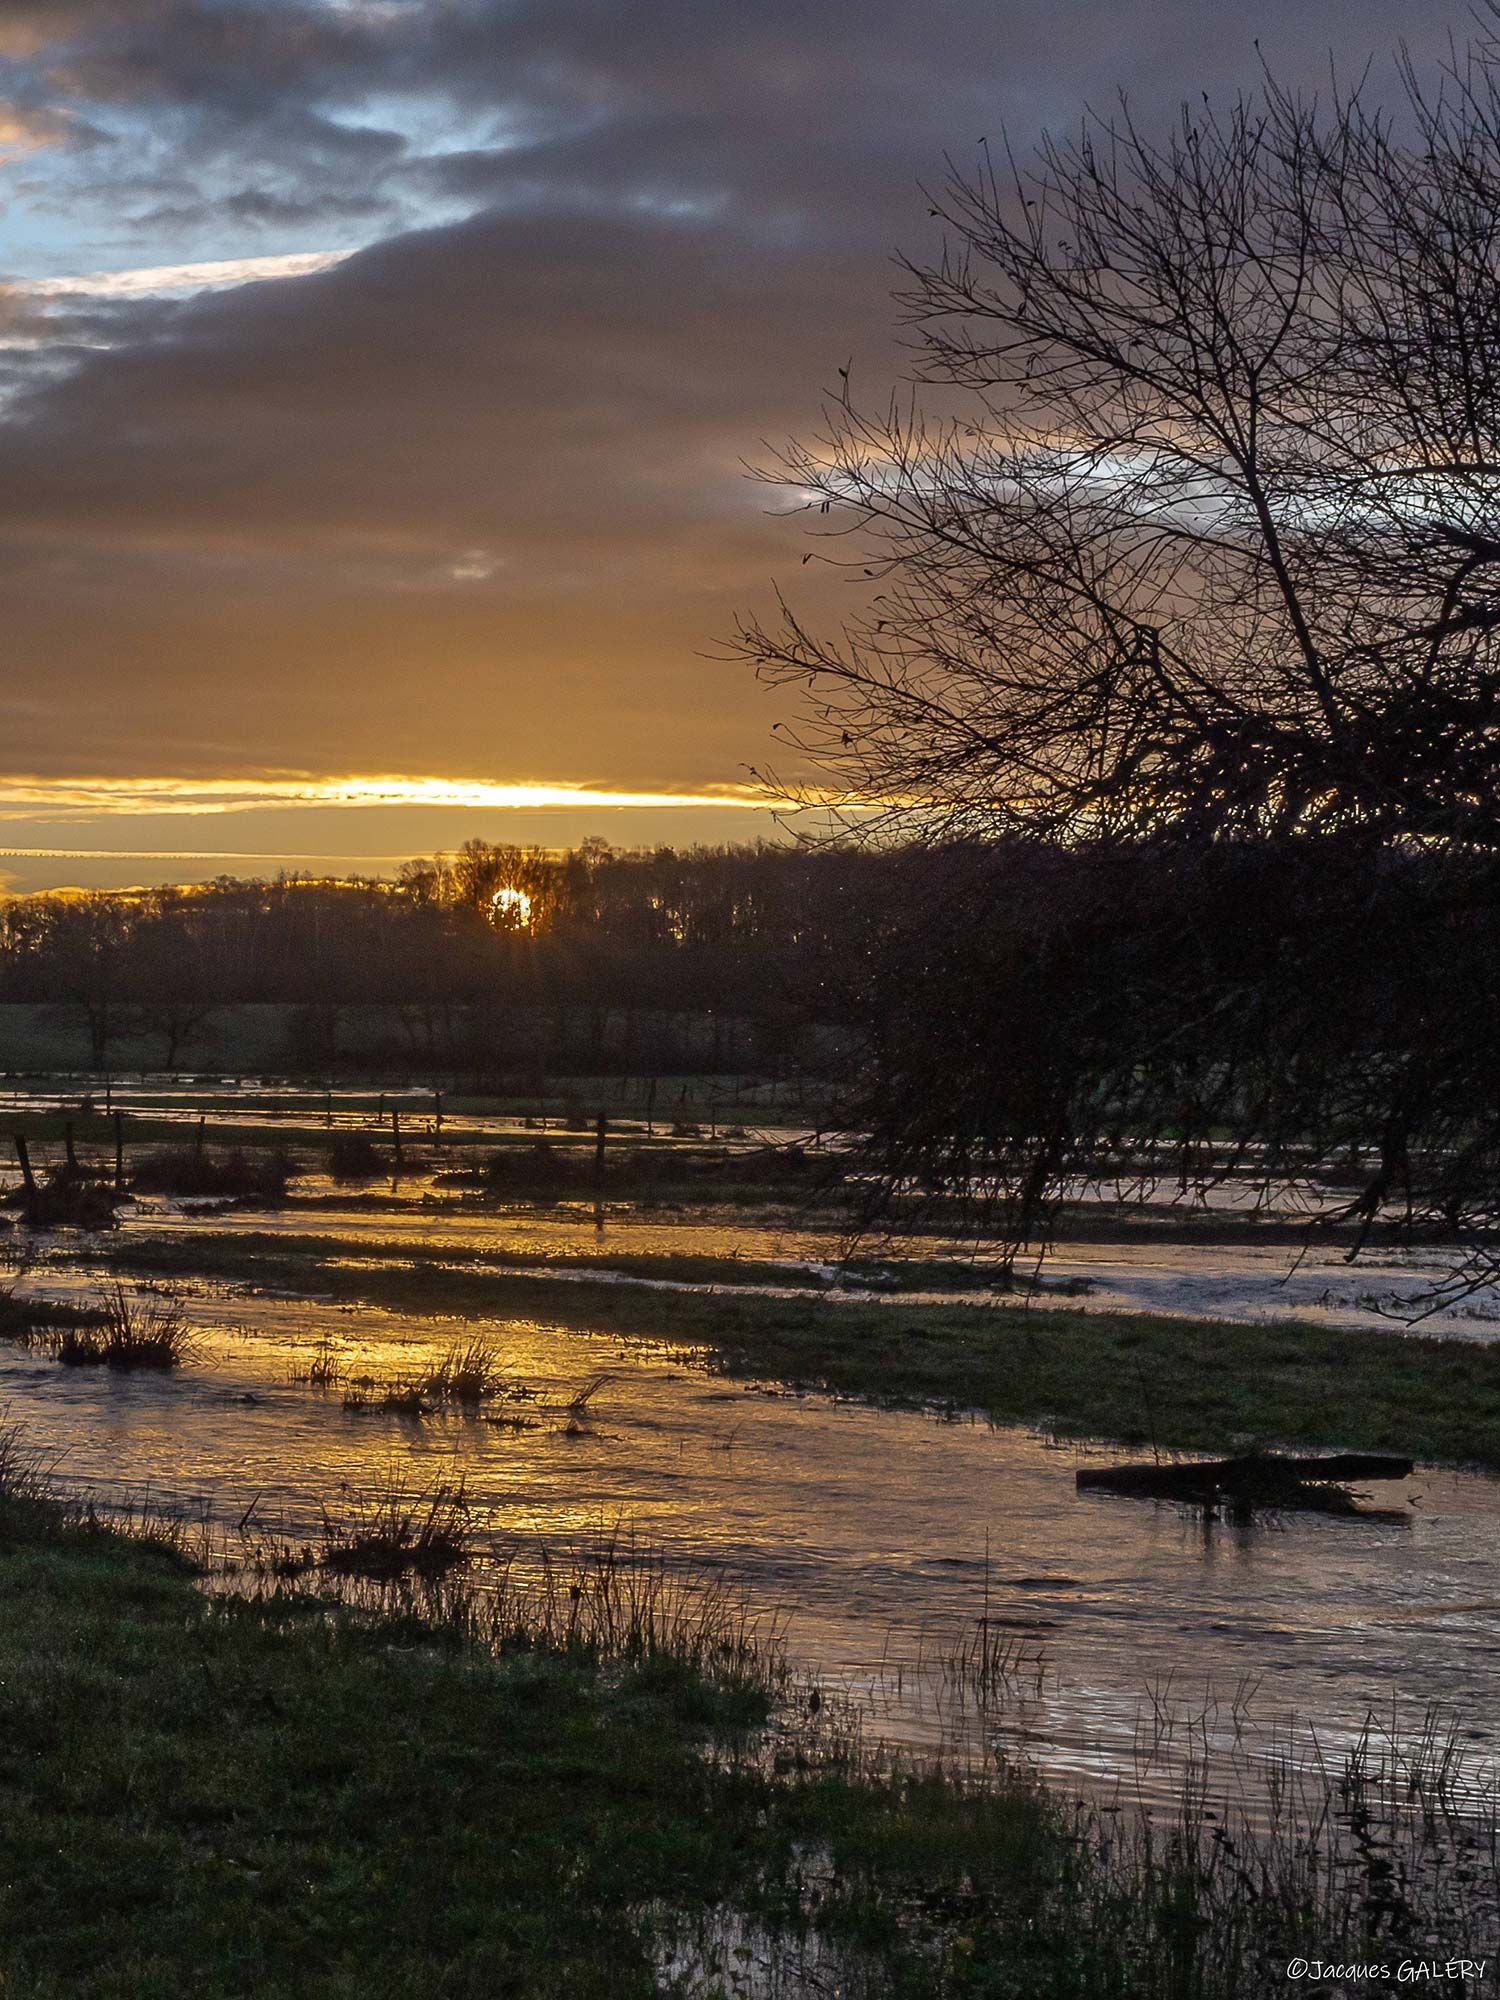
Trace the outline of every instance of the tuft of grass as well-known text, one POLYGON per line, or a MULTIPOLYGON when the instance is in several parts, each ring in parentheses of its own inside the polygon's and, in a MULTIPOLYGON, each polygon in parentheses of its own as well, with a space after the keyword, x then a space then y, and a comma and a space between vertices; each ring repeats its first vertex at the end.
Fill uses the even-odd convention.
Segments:
POLYGON ((488 1648, 554 1650, 597 1667, 673 1663, 676 1667, 713 1676, 716 1684, 778 1692, 790 1683, 782 1619, 755 1611, 725 1574, 707 1565, 673 1566, 662 1553, 616 1525, 558 1549, 543 1541, 524 1570, 514 1559, 466 1606, 466 1632, 488 1648))
POLYGON ((330 1389, 345 1385, 346 1373, 336 1345, 331 1339, 325 1337, 317 1343, 309 1360, 304 1363, 293 1363, 288 1379, 297 1384, 305 1384, 322 1389, 330 1389))
POLYGON ((479 1336, 462 1343, 454 1343, 422 1379, 421 1385, 426 1394, 436 1398, 449 1398, 463 1404, 474 1404, 499 1392, 504 1386, 505 1380, 495 1348, 487 1338, 479 1336))
POLYGON ((0 1415, 0 1513, 18 1506, 31 1507, 49 1497, 56 1459, 31 1442, 25 1425, 22 1420, 0 1415))
POLYGON ((576 1419, 587 1415, 596 1396, 613 1378, 608 1372, 599 1372, 587 1379, 571 1396, 566 1406, 570 1415, 576 1419))
POLYGON ((65 1366, 103 1365, 118 1370, 146 1369, 164 1371, 175 1369, 191 1356, 197 1344, 181 1303, 170 1298, 137 1298, 128 1293, 122 1284, 101 1291, 96 1318, 63 1329, 51 1343, 55 1358, 65 1366))
POLYGON ((416 1419, 423 1418, 432 1412, 423 1385, 419 1380, 406 1378, 382 1384, 371 1381, 356 1382, 347 1389, 342 1402, 345 1411, 356 1414, 376 1412, 416 1419))
POLYGON ((386 1580, 412 1575, 425 1579, 439 1578, 468 1563, 472 1552, 470 1513, 464 1481, 437 1480, 424 1488, 412 1489, 400 1473, 393 1471, 372 1490, 351 1494, 338 1515, 323 1508, 320 1565, 336 1574, 386 1580))
POLYGON ((419 1418, 428 1415, 446 1400, 471 1410, 508 1387, 494 1347, 487 1338, 479 1337, 453 1344, 437 1361, 422 1370, 383 1382, 369 1377, 348 1378, 326 1342, 310 1363, 292 1370, 292 1380, 323 1387, 345 1385, 344 1409, 365 1414, 374 1411, 419 1418))

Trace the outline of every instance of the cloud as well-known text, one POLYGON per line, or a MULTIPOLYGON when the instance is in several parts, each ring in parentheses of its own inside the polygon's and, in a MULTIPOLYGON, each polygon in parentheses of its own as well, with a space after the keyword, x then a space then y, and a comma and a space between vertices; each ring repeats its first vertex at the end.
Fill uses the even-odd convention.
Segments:
POLYGON ((12 103, 0 103, 0 166, 56 144, 73 135, 71 121, 59 112, 42 108, 29 110, 12 103))
POLYGON ((307 276, 333 267, 351 253, 335 250, 228 259, 32 279, 15 289, 36 299, 82 296, 95 299, 182 294, 245 284, 264 280, 307 276))
MULTIPOLYGON (((1147 123, 1198 92, 1256 80, 1255 32, 1283 72, 1318 85, 1332 43, 1347 70, 1403 33, 1419 59, 1461 15, 1443 0, 1264 0, 1253 24, 1191 0, 825 0, 655 0, 648 7, 580 0, 9 0, 0 17, 0 152, 11 146, 10 281, 0 293, 0 718, 11 763, 47 777, 180 770, 242 783, 245 771, 385 771, 591 774, 598 794, 721 794, 762 753, 780 701, 712 657, 737 616, 784 578, 813 617, 835 622, 862 586, 801 561, 801 525, 772 519, 743 468, 816 421, 820 394, 848 361, 875 395, 906 368, 889 299, 895 253, 936 247, 919 183, 1009 128, 1018 145, 1126 85, 1147 123)), ((7 812, 55 809, 56 795, 11 799, 7 812)))

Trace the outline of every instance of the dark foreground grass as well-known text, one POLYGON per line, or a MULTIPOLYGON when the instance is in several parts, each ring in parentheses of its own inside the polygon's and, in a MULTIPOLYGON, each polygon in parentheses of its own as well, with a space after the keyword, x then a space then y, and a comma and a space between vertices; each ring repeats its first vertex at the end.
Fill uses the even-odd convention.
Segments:
POLYGON ((519 1651, 496 1659, 454 1645, 414 1620, 356 1616, 285 1594, 255 1602, 201 1595, 169 1553, 76 1533, 10 1548, 0 1564, 0 1662, 8 1701, 0 1770, 4 1863, 0 1895, 0 1968, 7 2000, 215 2000, 219 1997, 646 1994, 654 1991, 640 1909, 653 1898, 713 1894, 733 1880, 745 1816, 734 1783, 698 1755, 708 1725, 744 1716, 747 1696, 644 1664, 606 1679, 586 1661, 519 1651))
MULTIPOLYGON (((1015 1772, 982 1792, 936 1776, 875 1775, 851 1755, 821 1767, 793 1742, 775 1756, 735 1753, 766 1710, 769 1685, 728 1623, 720 1660, 713 1627, 649 1619, 650 1643, 630 1644, 640 1620, 576 1622, 577 1586, 561 1585, 530 1618, 518 1599, 487 1623, 472 1597, 432 1611, 391 1595, 354 1606, 278 1587, 258 1596, 203 1593, 181 1554, 69 1516, 37 1489, 11 1431, 0 1437, 0 1988, 9 2000, 555 2000, 743 1991, 710 1978, 663 1985, 668 1938, 699 1945, 682 1963, 710 1964, 747 1931, 783 1967, 816 1950, 819 1984, 786 1977, 765 1991, 969 2000, 1240 2000, 1279 1989, 1278 1968, 1293 1952, 1395 1959, 1434 1923, 1450 1939, 1488 1919, 1495 1844, 1469 1843, 1460 1902, 1426 1903, 1412 1876, 1310 1867, 1296 1838, 1257 1852, 1204 1825, 1165 1832, 1079 1811, 1015 1772)), ((613 1605, 641 1602, 611 1583, 613 1605)))
POLYGON ((500 1273, 449 1249, 423 1256, 406 1245, 353 1244, 336 1238, 197 1234, 190 1238, 122 1240, 106 1253, 116 1268, 171 1274, 201 1273, 413 1312, 528 1319, 628 1336, 691 1343, 727 1374, 902 1404, 931 1404, 1131 1446, 1228 1450, 1255 1444, 1387 1450, 1427 1460, 1500 1468, 1500 1345, 1287 1323, 1243 1324, 1012 1305, 918 1305, 897 1297, 877 1303, 693 1293, 500 1273))

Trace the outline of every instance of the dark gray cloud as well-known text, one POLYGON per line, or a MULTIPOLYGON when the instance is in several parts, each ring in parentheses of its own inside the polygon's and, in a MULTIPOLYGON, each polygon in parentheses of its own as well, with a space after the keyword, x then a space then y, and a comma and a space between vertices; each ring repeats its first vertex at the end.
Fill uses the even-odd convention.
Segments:
POLYGON ((1262 2, 1253 17, 1189 0, 1006 0, 601 4, 599 0, 56 0, 15 0, 0 17, 0 97, 53 126, 35 213, 112 215, 151 264, 180 236, 192 256, 364 242, 334 270, 187 299, 71 300, 52 315, 42 347, 0 349, 0 574, 9 634, 0 705, 12 694, 9 762, 49 769, 224 768, 230 763, 476 770, 690 784, 727 777, 762 754, 771 709, 740 677, 701 658, 779 574, 836 609, 840 586, 801 569, 796 529, 767 518, 741 464, 815 419, 819 394, 849 355, 872 385, 900 371, 887 300, 893 251, 933 247, 919 182, 1008 127, 1018 144, 1126 86, 1143 118, 1166 116, 1180 98, 1255 82, 1257 34, 1282 73, 1318 84, 1332 48, 1347 72, 1403 34, 1421 57, 1466 18, 1457 6, 1262 2))

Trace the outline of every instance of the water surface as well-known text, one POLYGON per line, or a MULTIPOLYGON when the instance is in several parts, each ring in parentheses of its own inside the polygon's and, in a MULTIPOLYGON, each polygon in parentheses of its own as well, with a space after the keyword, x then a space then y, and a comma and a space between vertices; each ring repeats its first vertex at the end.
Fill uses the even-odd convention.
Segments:
MULTIPOLYGON (((907 1745, 983 1757, 997 1740, 1077 1778, 1136 1781, 1162 1715, 1177 1728, 1146 1782, 1169 1789, 1186 1734, 1213 1757, 1260 1756, 1287 1738, 1335 1757, 1371 1713, 1414 1719, 1429 1704, 1461 1716, 1482 1748, 1500 1687, 1500 1484, 1434 1468, 1377 1495, 1399 1520, 1293 1517, 1249 1531, 1157 1506, 1075 1493, 1079 1450, 1036 1435, 722 1381, 681 1350, 524 1320, 486 1323, 519 1394, 480 1410, 413 1421, 343 1410, 340 1397, 288 1379, 324 1343, 352 1370, 389 1378, 430 1359, 476 1324, 201 1285, 187 1295, 205 1344, 196 1362, 174 1377, 115 1376, 0 1347, 0 1397, 61 1460, 64 1480, 109 1502, 142 1494, 231 1523, 251 1507, 258 1525, 297 1540, 314 1537, 325 1497, 374 1484, 393 1466, 413 1482, 463 1475, 492 1559, 532 1561, 539 1537, 555 1544, 621 1522, 687 1571, 707 1563, 724 1571, 760 1609, 788 1617, 791 1652, 820 1687, 864 1704, 872 1730, 907 1745), (944 1657, 973 1643, 980 1619, 1012 1664, 993 1700, 978 1703, 955 1684, 944 1657), (580 1428, 564 1408, 576 1389, 601 1371, 609 1376, 580 1428)), ((47 1265, 27 1282, 73 1296, 91 1282, 88 1271, 47 1265)))

